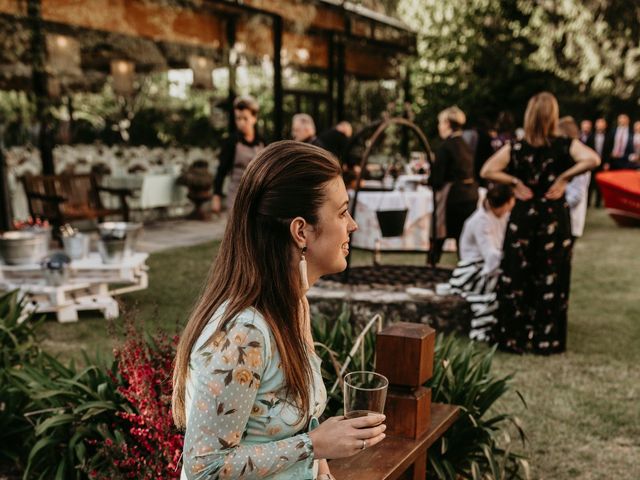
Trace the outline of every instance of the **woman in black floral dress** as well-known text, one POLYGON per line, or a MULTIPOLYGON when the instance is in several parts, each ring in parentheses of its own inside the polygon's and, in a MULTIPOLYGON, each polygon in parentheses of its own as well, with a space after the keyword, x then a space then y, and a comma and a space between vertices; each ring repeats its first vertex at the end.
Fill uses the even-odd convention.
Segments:
POLYGON ((564 195, 567 182, 575 176, 599 165, 600 160, 596 152, 576 140, 556 136, 559 112, 557 101, 552 94, 544 92, 530 98, 524 120, 525 138, 521 141, 514 141, 504 146, 486 162, 481 171, 482 177, 490 181, 513 185, 517 202, 511 214, 505 237, 502 270, 497 289, 499 306, 498 323, 493 334, 501 349, 518 353, 529 352, 543 354, 559 353, 566 349, 567 311, 570 282, 571 234, 569 210, 564 195))

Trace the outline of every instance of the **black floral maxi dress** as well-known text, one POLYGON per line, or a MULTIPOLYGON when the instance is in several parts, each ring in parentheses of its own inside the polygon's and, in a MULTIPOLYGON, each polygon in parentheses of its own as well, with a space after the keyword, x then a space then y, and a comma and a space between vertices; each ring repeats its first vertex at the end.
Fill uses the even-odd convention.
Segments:
POLYGON ((568 301, 570 282, 570 267, 572 247, 569 209, 564 197, 558 200, 545 200, 544 195, 559 175, 574 164, 569 152, 571 140, 563 138, 551 138, 548 146, 534 147, 523 141, 512 143, 510 159, 506 172, 518 178, 533 191, 533 199, 517 202, 510 216, 505 237, 503 259, 501 265, 502 272, 498 283, 497 294, 499 304, 497 329, 493 332, 500 348, 513 352, 547 354, 562 352, 566 347, 568 301))

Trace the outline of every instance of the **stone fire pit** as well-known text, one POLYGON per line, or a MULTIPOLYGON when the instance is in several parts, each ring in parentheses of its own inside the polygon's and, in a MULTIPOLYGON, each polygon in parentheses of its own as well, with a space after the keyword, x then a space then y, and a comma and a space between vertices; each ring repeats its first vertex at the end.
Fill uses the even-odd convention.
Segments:
POLYGON ((311 288, 307 294, 310 304, 312 314, 321 314, 334 319, 341 313, 344 303, 348 304, 353 322, 363 326, 374 314, 381 313, 386 323, 404 321, 428 324, 439 332, 454 332, 466 335, 469 331, 471 312, 467 302, 457 295, 435 295, 435 284, 448 281, 451 273, 450 269, 415 266, 403 266, 379 265, 378 266, 352 267, 349 272, 349 282, 345 283, 341 275, 325 276, 311 288), (406 290, 411 287, 415 287, 431 290, 431 294, 410 295, 406 290))

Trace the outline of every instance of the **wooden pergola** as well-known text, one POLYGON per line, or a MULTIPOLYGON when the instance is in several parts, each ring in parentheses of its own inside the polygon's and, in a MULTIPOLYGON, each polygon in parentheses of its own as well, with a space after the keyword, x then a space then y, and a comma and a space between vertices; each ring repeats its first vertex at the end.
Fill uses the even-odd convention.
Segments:
MULTIPOLYGON (((394 79, 403 81, 404 99, 410 99, 410 85, 402 67, 404 60, 415 52, 416 36, 403 22, 348 1, 328 0, 0 0, 0 33, 18 45, 11 50, 15 57, 8 61, 6 52, 0 54, 0 89, 18 88, 33 91, 37 100, 37 110, 42 123, 46 123, 45 112, 51 89, 52 74, 49 58, 51 54, 50 36, 57 35, 75 39, 79 52, 80 68, 77 74, 65 77, 62 83, 69 89, 97 89, 105 80, 114 59, 125 58, 134 63, 136 73, 189 67, 189 57, 206 58, 214 64, 229 67, 229 101, 236 96, 234 59, 238 52, 253 58, 269 58, 273 68, 273 137, 281 138, 284 128, 284 99, 292 94, 296 108, 301 109, 301 97, 312 110, 321 102, 325 102, 325 123, 332 124, 345 117, 345 79, 350 76, 360 79, 394 79), (283 73, 285 67, 320 73, 326 78, 326 91, 284 88, 283 73)), ((53 173, 53 162, 44 137, 40 143, 44 173, 53 173)), ((43 137, 47 129, 41 128, 43 137)))

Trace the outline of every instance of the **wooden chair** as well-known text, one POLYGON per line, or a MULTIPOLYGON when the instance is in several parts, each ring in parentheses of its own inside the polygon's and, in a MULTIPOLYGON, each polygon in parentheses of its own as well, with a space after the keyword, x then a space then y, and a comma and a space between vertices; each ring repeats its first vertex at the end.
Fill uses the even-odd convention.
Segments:
POLYGON ((54 233, 63 224, 79 220, 96 220, 103 221, 105 217, 112 215, 120 215, 124 221, 129 221, 129 207, 126 198, 132 195, 131 189, 102 187, 98 183, 97 175, 91 174, 65 174, 63 175, 52 175, 24 176, 22 180, 31 216, 49 220, 54 228, 54 233), (118 209, 104 208, 100 196, 101 191, 118 197, 120 206, 118 209))

